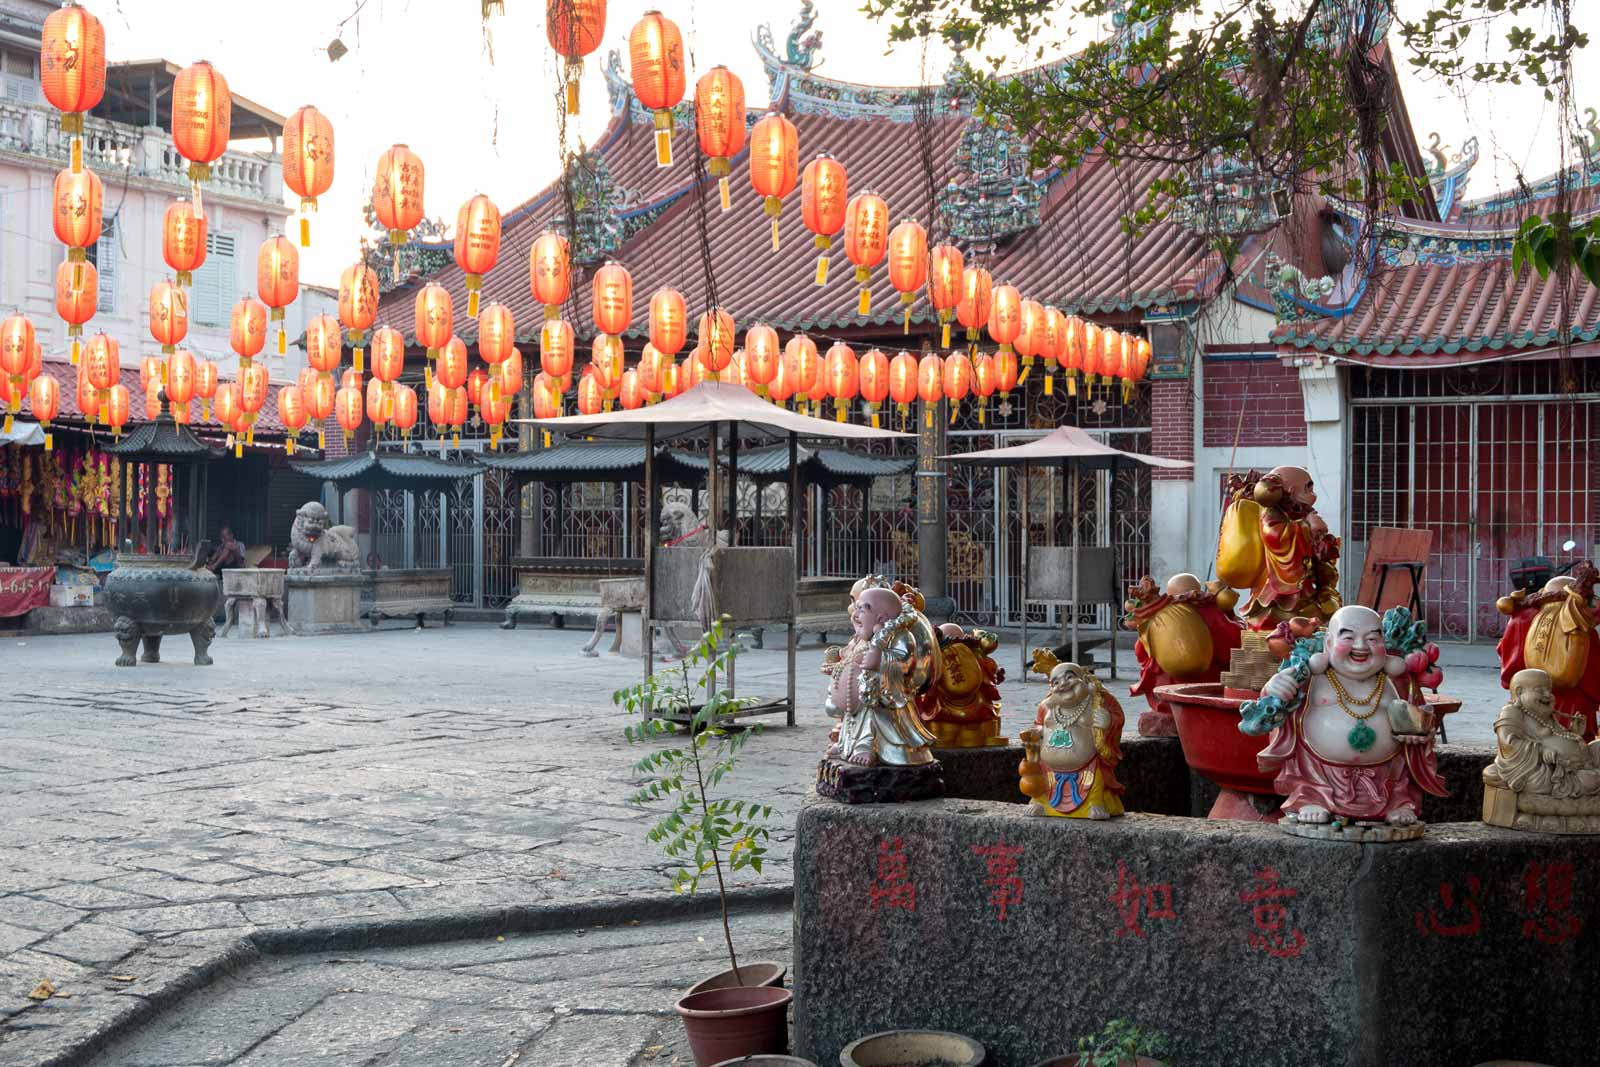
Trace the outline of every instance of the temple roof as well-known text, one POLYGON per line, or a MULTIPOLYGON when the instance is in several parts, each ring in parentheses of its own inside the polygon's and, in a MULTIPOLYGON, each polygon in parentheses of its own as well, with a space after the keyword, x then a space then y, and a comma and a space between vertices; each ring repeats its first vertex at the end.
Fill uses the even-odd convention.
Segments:
POLYGON ((376 489, 413 488, 470 477, 482 470, 476 463, 444 460, 421 454, 367 451, 343 458, 317 461, 289 461, 288 465, 299 473, 337 484, 344 488, 376 489))
POLYGON ((118 441, 103 446, 104 451, 127 459, 169 463, 208 462, 222 457, 223 451, 199 440, 187 427, 176 424, 170 414, 163 414, 160 418, 138 424, 118 441))

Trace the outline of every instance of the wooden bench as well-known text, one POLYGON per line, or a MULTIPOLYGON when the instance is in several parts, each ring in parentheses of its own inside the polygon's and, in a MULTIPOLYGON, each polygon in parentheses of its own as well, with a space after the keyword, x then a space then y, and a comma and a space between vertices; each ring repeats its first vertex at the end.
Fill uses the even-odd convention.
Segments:
POLYGON ((425 618, 429 613, 439 616, 445 626, 449 625, 455 606, 450 594, 452 572, 451 568, 407 568, 364 572, 368 584, 361 597, 361 613, 367 616, 370 626, 375 629, 386 618, 415 618, 417 629, 425 628, 425 618))

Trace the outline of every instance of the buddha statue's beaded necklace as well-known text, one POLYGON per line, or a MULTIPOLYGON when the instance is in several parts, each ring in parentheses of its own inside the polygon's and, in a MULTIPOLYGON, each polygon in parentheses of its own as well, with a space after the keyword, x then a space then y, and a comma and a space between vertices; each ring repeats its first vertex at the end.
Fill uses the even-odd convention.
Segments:
POLYGON ((1333 689, 1340 708, 1355 721, 1347 736, 1347 741, 1354 750, 1365 753, 1377 740, 1376 732, 1365 722, 1379 711, 1380 700, 1386 678, 1384 674, 1380 672, 1371 691, 1363 698, 1356 699, 1343 686, 1335 670, 1329 670, 1326 675, 1333 689), (1352 710, 1351 703, 1363 711, 1352 710))

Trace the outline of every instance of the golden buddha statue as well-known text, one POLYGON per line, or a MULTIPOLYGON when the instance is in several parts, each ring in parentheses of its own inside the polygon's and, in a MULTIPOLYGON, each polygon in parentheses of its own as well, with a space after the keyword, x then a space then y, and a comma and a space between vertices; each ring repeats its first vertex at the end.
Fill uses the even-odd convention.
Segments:
POLYGON ((1001 696, 998 687, 1006 675, 991 656, 998 644, 998 635, 982 630, 964 631, 958 624, 946 623, 938 628, 942 666, 935 683, 917 697, 917 708, 928 729, 936 737, 935 748, 973 748, 1007 744, 1007 739, 1000 735, 1001 696))

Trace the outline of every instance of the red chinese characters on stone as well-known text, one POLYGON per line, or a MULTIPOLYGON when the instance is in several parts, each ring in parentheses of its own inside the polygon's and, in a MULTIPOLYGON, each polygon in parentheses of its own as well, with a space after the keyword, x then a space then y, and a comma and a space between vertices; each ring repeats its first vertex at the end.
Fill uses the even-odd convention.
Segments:
POLYGON ((985 860, 986 870, 985 887, 990 889, 989 902, 996 907, 996 918, 1001 922, 1006 922, 1008 909, 1023 902, 1024 882, 1017 872, 1018 859, 1024 854, 1024 845, 1007 845, 1003 839, 994 845, 970 847, 973 854, 985 860))
POLYGON ((1252 905, 1252 918, 1255 929, 1246 939, 1249 946, 1276 958, 1285 959, 1298 957, 1304 951, 1306 939, 1302 931, 1293 926, 1291 917, 1283 902, 1294 898, 1299 894, 1296 888, 1282 885, 1279 873, 1270 867, 1261 869, 1254 874, 1252 886, 1239 894, 1240 901, 1252 905))
POLYGON ((1177 920, 1174 904, 1174 890, 1169 883, 1141 885, 1136 877, 1130 874, 1124 861, 1118 860, 1116 890, 1107 898, 1116 908, 1121 924, 1117 930, 1117 938, 1129 935, 1142 939, 1147 936, 1140 920, 1177 920))
POLYGON ((1434 936, 1451 938, 1476 937, 1481 933, 1481 914, 1479 905, 1480 879, 1475 875, 1468 875, 1465 880, 1466 892, 1458 898, 1455 885, 1451 883, 1440 883, 1438 890, 1438 908, 1432 906, 1414 913, 1414 921, 1420 936, 1434 936))
POLYGON ((1560 944, 1576 938, 1582 930, 1582 918, 1572 912, 1574 872, 1573 864, 1566 861, 1542 863, 1529 862, 1523 874, 1523 907, 1525 914, 1522 937, 1549 945, 1560 944))
POLYGON ((875 878, 869 892, 874 908, 898 908, 913 912, 916 910, 916 889, 910 878, 909 866, 902 839, 897 836, 889 841, 879 841, 875 878))

